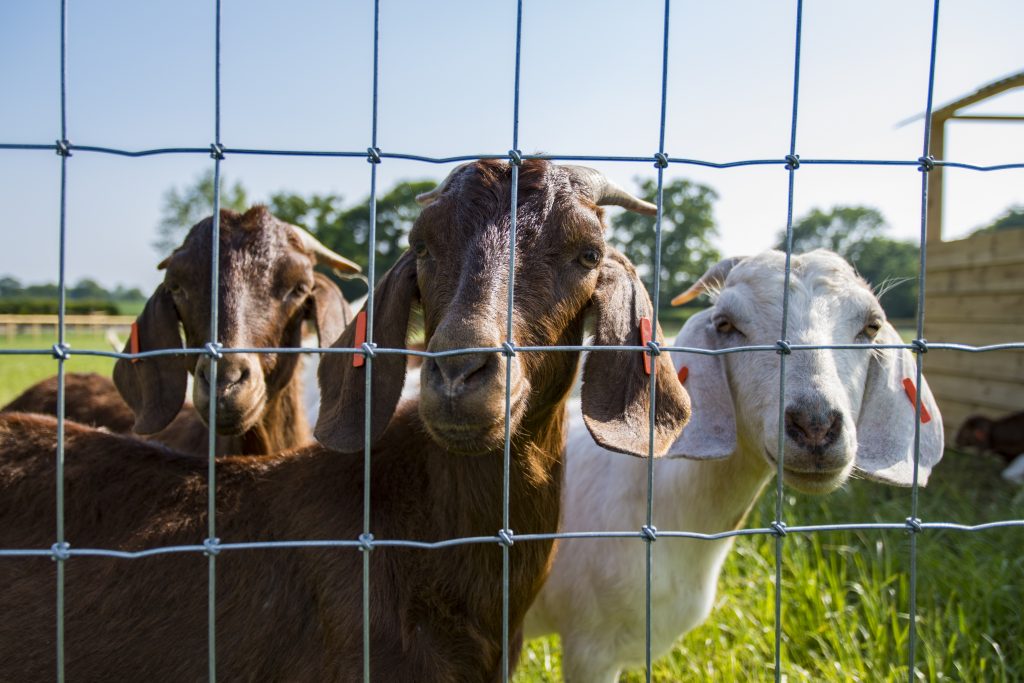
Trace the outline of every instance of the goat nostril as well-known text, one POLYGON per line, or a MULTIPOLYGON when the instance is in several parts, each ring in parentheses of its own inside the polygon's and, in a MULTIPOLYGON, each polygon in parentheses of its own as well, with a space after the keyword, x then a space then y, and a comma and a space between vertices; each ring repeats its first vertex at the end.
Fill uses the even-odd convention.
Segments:
POLYGON ((470 355, 445 357, 435 359, 436 371, 439 375, 442 383, 449 392, 468 384, 481 375, 481 371, 487 367, 491 357, 483 354, 468 354, 470 355))
POLYGON ((816 448, 827 448, 837 441, 842 431, 842 415, 837 411, 830 411, 826 414, 814 414, 798 409, 787 409, 785 413, 785 431, 792 440, 805 447, 816 448))

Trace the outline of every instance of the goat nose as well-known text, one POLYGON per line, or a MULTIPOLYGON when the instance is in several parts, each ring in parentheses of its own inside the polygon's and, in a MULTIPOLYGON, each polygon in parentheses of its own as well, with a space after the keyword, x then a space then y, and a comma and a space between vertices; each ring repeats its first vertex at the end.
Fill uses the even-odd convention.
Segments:
MULTIPOLYGON (((250 371, 248 364, 221 360, 217 367, 217 384, 218 390, 230 389, 239 385, 246 383, 250 376, 250 371)), ((203 386, 209 389, 210 385, 211 363, 205 362, 199 365, 196 373, 203 386)))
POLYGON ((496 358, 492 354, 473 354, 448 356, 431 359, 433 362, 429 364, 428 369, 436 383, 441 385, 449 394, 453 394, 473 383, 473 380, 483 375, 483 370, 488 367, 496 358))
POLYGON ((788 436, 796 443, 802 447, 815 450, 823 450, 833 445, 838 439, 842 431, 842 418, 839 411, 833 409, 820 412, 792 407, 785 410, 785 429, 788 436))

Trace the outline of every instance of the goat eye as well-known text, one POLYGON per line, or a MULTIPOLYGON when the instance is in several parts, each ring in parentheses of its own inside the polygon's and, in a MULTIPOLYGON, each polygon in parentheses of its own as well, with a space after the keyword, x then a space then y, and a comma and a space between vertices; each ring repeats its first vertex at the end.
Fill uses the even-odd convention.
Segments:
POLYGON ((165 284, 168 290, 172 295, 176 295, 180 294, 182 290, 181 285, 176 282, 166 282, 165 284))
POLYGON ((413 245, 413 249, 415 254, 417 258, 425 258, 428 254, 428 250, 425 241, 416 241, 413 245))
POLYGON ((598 249, 592 248, 588 248, 581 253, 578 259, 579 263, 588 269, 592 269, 597 267, 601 260, 602 254, 598 249))
POLYGON ((727 334, 735 331, 734 325, 728 319, 722 319, 715 321, 715 325, 716 329, 719 334, 727 334))
POLYGON ((863 333, 869 340, 873 340, 879 332, 881 327, 881 323, 877 321, 872 321, 864 326, 863 333))

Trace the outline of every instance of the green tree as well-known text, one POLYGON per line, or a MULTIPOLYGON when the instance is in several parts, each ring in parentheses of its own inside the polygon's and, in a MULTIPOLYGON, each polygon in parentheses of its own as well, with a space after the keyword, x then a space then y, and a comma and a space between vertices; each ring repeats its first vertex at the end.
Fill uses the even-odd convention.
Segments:
POLYGON ((1024 205, 1015 205, 1006 209, 1003 214, 990 224, 977 229, 971 234, 988 233, 995 232, 1004 230, 1024 228, 1024 205))
POLYGON ((19 280, 11 276, 2 276, 0 279, 0 297, 7 297, 16 296, 20 294, 23 286, 19 280))
MULTIPOLYGON (((722 256, 710 241, 717 233, 713 216, 713 204, 718 194, 710 187, 684 179, 677 179, 663 187, 663 205, 660 302, 659 308, 667 306, 673 297, 695 281, 712 265, 722 256)), ((630 212, 624 212, 612 218, 609 242, 622 251, 636 266, 649 291, 653 294, 653 270, 655 247, 655 218, 630 212)), ((650 202, 656 202, 657 186, 655 181, 648 179, 640 182, 638 195, 650 202)))
MULTIPOLYGON (((804 252, 819 248, 824 248, 834 251, 852 262, 856 262, 865 243, 874 238, 881 236, 887 227, 884 217, 877 209, 861 206, 835 206, 827 211, 815 208, 806 215, 793 223, 793 252, 804 252)), ((786 239, 785 230, 779 233, 777 248, 785 250, 786 239)))
MULTIPOLYGON (((161 256, 169 255, 180 243, 193 225, 213 213, 214 191, 214 174, 212 170, 207 170, 197 177, 195 181, 181 190, 173 187, 166 191, 163 198, 164 204, 160 222, 157 227, 157 238, 153 245, 161 256)), ((247 194, 243 186, 238 182, 231 186, 222 177, 222 187, 220 195, 220 207, 244 212, 248 207, 247 194)))
MULTIPOLYGON (((337 195, 314 195, 308 199, 291 193, 277 193, 271 197, 270 206, 272 212, 281 219, 306 228, 328 247, 360 264, 366 270, 368 266, 368 244, 370 229, 370 203, 368 197, 355 206, 343 209, 342 198, 337 195)), ((375 273, 378 280, 398 258, 407 246, 407 233, 421 210, 415 199, 416 195, 434 188, 435 181, 401 181, 376 200, 376 240, 375 273)), ((365 284, 355 281, 341 281, 340 284, 347 298, 359 297, 366 292, 365 284)))
MULTIPOLYGON (((907 318, 915 316, 918 296, 919 249, 916 243, 887 237, 883 234, 889 227, 878 209, 861 206, 834 206, 827 212, 815 207, 808 214, 793 223, 793 252, 800 253, 819 248, 830 249, 848 260, 880 295, 880 300, 889 318, 907 318)), ((786 234, 784 230, 779 233, 776 248, 786 249, 786 234)))

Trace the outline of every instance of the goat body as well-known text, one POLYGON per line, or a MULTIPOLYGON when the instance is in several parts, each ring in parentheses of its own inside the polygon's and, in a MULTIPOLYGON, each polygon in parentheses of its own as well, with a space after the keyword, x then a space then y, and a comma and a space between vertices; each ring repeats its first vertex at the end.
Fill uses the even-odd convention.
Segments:
POLYGON ((1000 454, 1009 464, 1019 455, 1024 454, 1024 412, 1016 412, 998 419, 993 419, 979 415, 973 415, 967 418, 961 426, 956 436, 955 442, 958 448, 974 447, 1000 454))
MULTIPOLYGON (((672 352, 676 367, 688 368, 685 384, 695 403, 693 419, 669 451, 670 458, 654 462, 653 506, 655 524, 659 529, 714 534, 738 529, 777 468, 773 454, 778 444, 778 358, 750 353, 719 356, 672 352)), ((809 492, 825 493, 843 484, 854 467, 862 476, 897 485, 910 485, 913 472, 914 408, 902 382, 913 375, 914 360, 906 350, 866 350, 794 352, 787 365, 784 474, 786 483, 809 492)), ((566 682, 606 683, 617 680, 620 669, 644 664, 646 567, 643 541, 636 538, 588 539, 561 540, 550 577, 527 616, 525 637, 560 632, 566 682)), ((794 344, 901 343, 866 284, 834 253, 818 251, 794 258, 789 341, 794 344)), ((716 349, 747 344, 772 345, 781 327, 781 306, 771 304, 771 296, 781 296, 784 254, 769 252, 750 259, 725 261, 706 275, 701 286, 716 292, 715 307, 690 318, 674 346, 716 349)), ((567 448, 562 531, 638 531, 646 522, 647 470, 643 463, 612 457, 576 424, 572 427, 567 448)), ((683 633, 700 624, 710 613, 722 564, 732 546, 732 539, 708 540, 660 537, 652 547, 651 652, 658 657, 683 633)), ((930 419, 921 426, 920 484, 942 454, 942 420, 926 383, 922 382, 921 402, 930 419)))
MULTIPOLYGON (((511 396, 508 530, 516 534, 555 533, 559 521, 566 403, 580 358, 577 352, 537 352, 530 355, 456 354, 427 358, 421 369, 420 399, 399 404, 407 364, 400 354, 378 354, 372 362, 370 529, 378 541, 494 537, 503 527, 503 443, 504 395, 511 396)), ((226 680, 359 680, 362 672, 362 553, 351 548, 224 551, 216 560, 218 669, 226 680)), ((579 172, 535 161, 520 168, 519 249, 515 340, 522 346, 580 345, 586 318, 593 312, 597 345, 637 346, 641 319, 653 311, 641 281, 626 259, 604 245, 600 208, 606 189, 579 172)), ((500 676, 502 649, 502 548, 494 541, 427 550, 378 545, 369 553, 371 676, 380 681, 494 681, 500 676)), ((507 164, 481 162, 459 169, 413 227, 412 245, 375 287, 372 338, 381 348, 404 348, 410 307, 417 300, 423 309, 428 350, 489 346, 504 327, 489 308, 507 284, 499 265, 510 248, 507 218, 511 170, 507 164)), ((217 533, 223 542, 356 539, 363 531, 366 370, 345 353, 324 355, 319 369, 322 403, 316 431, 321 444, 278 455, 220 458, 217 464, 217 533)), ((67 670, 83 680, 155 679, 196 680, 206 672, 206 559, 186 552, 132 561, 74 557, 67 562, 67 670)), ((205 460, 70 423, 66 426, 67 538, 76 547, 137 549, 196 543, 205 536, 205 460)), ((54 526, 54 420, 46 416, 0 415, 0 547, 49 547, 54 526)), ((3 661, 0 676, 32 681, 52 673, 53 573, 48 558, 0 562, 3 661)), ((594 436, 614 450, 646 453, 650 384, 640 352, 611 350, 589 353, 584 367, 583 408, 594 436)), ((525 612, 544 581, 551 559, 552 541, 516 542, 509 550, 509 660, 515 663, 525 612)), ((655 362, 657 401, 654 450, 663 454, 689 417, 689 401, 665 358, 655 362)), ((334 346, 352 349, 356 344, 356 326, 350 326, 334 346)))

